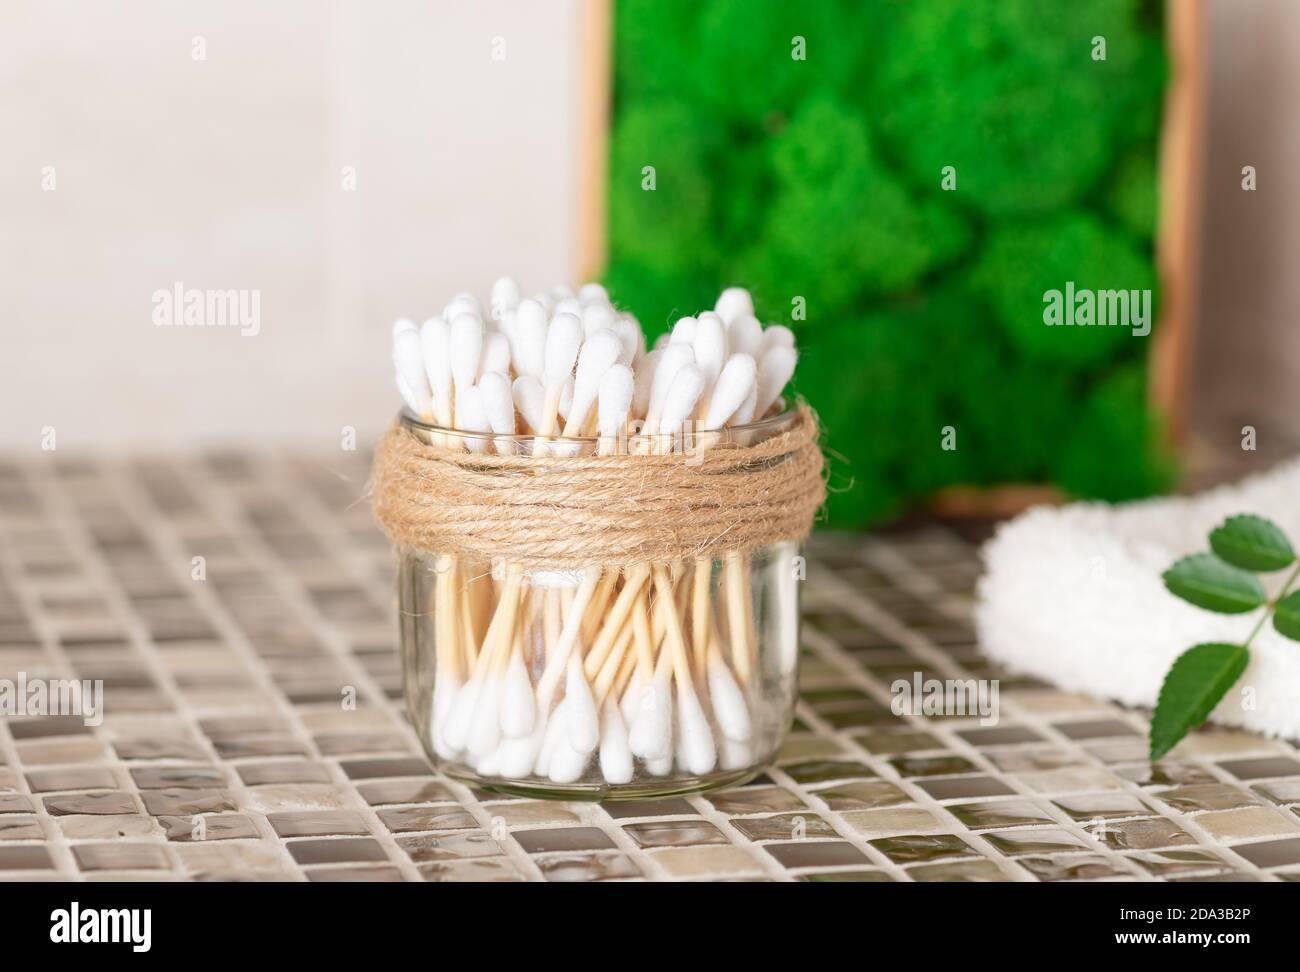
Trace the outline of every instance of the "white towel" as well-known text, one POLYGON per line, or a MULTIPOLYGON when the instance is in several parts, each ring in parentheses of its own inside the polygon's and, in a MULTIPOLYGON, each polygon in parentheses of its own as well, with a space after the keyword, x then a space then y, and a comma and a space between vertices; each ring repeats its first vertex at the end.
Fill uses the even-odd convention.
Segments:
MULTIPOLYGON (((1164 677, 1176 656, 1197 643, 1217 641, 1242 643, 1260 614, 1227 616, 1200 609, 1167 592, 1160 575, 1182 555, 1208 550, 1208 533, 1230 515, 1249 512, 1273 520, 1300 551, 1300 460, 1293 460, 1265 473, 1192 497, 1163 498, 1116 506, 1098 503, 1032 508, 1001 527, 982 552, 987 571, 979 584, 975 620, 983 650, 1012 670, 1028 673, 1062 688, 1115 700, 1126 705, 1153 707, 1164 677)), ((1251 643, 1249 667, 1211 715, 1212 721, 1276 736, 1300 738, 1300 644, 1278 634, 1269 621, 1251 643)), ((1290 570, 1261 576, 1272 597, 1290 570)))

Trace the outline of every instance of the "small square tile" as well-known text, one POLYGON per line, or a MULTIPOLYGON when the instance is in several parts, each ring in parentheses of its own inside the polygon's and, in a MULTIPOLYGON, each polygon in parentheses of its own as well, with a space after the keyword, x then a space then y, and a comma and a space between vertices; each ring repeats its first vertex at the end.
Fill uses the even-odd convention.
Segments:
POLYGON ((1017 858, 1016 863, 1025 868, 1041 882, 1082 881, 1113 879, 1119 877, 1131 877, 1133 872, 1123 869, 1101 854, 1090 853, 1048 857, 1029 856, 1017 858))
POLYGON ((1300 761, 1290 757, 1279 757, 1233 760, 1219 763, 1218 766, 1238 779, 1249 780, 1300 775, 1300 761))
POLYGON ((1043 808, 1027 801, 1013 800, 993 800, 984 802, 948 805, 944 808, 969 829, 976 830, 1038 824, 1052 821, 1051 815, 1043 808))
POLYGON ((804 813, 792 813, 761 817, 745 817, 732 819, 731 825, 737 830, 753 841, 803 839, 809 837, 834 837, 839 836, 832 826, 819 816, 811 812, 804 813))
POLYGON ((1300 864, 1300 837, 1295 837, 1276 840, 1236 844, 1231 850, 1259 868, 1268 868, 1300 864))
POLYGON ((331 779, 328 769, 321 764, 300 760, 278 761, 238 765, 237 770, 242 781, 248 786, 288 783, 328 783, 331 779))
POLYGON ((1139 735, 1136 729, 1121 721, 1112 719, 1057 723, 1052 727, 1070 739, 1077 740, 1094 739, 1106 737, 1127 736, 1139 735))
POLYGON ((313 868, 307 872, 308 880, 314 882, 377 883, 403 882, 405 879, 396 867, 347 867, 313 868))
POLYGON ((183 789, 163 789, 142 792, 140 795, 149 814, 157 816, 168 815, 190 815, 202 813, 215 813, 237 810, 233 798, 225 790, 183 789))
POLYGON ((782 766, 781 769, 797 783, 808 784, 838 780, 875 777, 877 774, 866 765, 856 761, 840 760, 820 760, 782 766))
MULTIPOLYGON (((598 828, 592 827, 565 827, 514 831, 513 836, 523 849, 530 854, 550 852, 569 852, 576 851, 612 849, 616 846, 608 834, 598 828)), ((635 826, 654 826, 648 824, 635 826)))
POLYGON ((416 806, 382 810, 377 815, 390 832, 401 833, 466 829, 473 829, 480 826, 473 815, 460 807, 426 807, 416 806))
POLYGON ((1100 839, 1110 848, 1118 850, 1140 850, 1194 844, 1194 838, 1175 823, 1163 817, 1116 821, 1106 821, 1099 825, 1087 826, 1088 832, 1100 839))
POLYGON ((18 740, 56 736, 74 735, 91 733, 92 729, 78 716, 43 716, 31 718, 8 718, 4 723, 8 728, 12 739, 18 740))
POLYGON ((996 849, 1007 856, 1038 855, 1089 849, 1090 845, 1081 838, 1065 830, 1057 828, 1030 828, 1019 830, 984 833, 984 838, 996 849))
POLYGON ((971 745, 978 747, 1013 745, 1044 742, 1044 736, 1027 726, 993 726, 959 730, 954 733, 971 745))
POLYGON ((47 813, 53 816, 80 814, 94 814, 107 815, 136 813, 138 809, 134 799, 129 792, 109 792, 90 794, 69 794, 44 797, 43 803, 47 813))
MULTIPOLYGON (((494 828, 499 821, 509 827, 524 827, 554 824, 574 825, 582 823, 582 817, 563 803, 548 800, 522 801, 492 804, 486 807, 491 816, 491 824, 494 828)), ((449 812, 457 808, 445 807, 441 810, 449 812)))
POLYGON ((41 840, 45 836, 38 817, 29 815, 6 815, 0 818, 0 841, 41 840))
POLYGON ((475 859, 446 861, 422 864, 418 868, 425 881, 438 882, 449 882, 496 883, 525 881, 526 877, 515 862, 503 857, 488 857, 475 859))
POLYGON ((358 784, 357 790, 370 806, 412 803, 431 803, 456 802, 456 797, 446 785, 431 780, 411 779, 400 779, 358 784))
POLYGON ((783 788, 769 785, 739 787, 734 789, 707 793, 703 796, 710 801, 716 809, 730 816, 776 812, 806 809, 807 805, 799 796, 783 788))
POLYGON ((947 826, 929 811, 918 807, 897 807, 868 810, 843 812, 840 816, 858 833, 870 836, 880 836, 892 834, 918 834, 948 830, 947 826))
POLYGON ((117 789, 119 784, 111 769, 104 767, 77 767, 73 768, 43 769, 28 770, 25 775, 32 791, 38 793, 49 792, 106 789, 117 789))
POLYGON ((950 834, 924 835, 914 834, 870 840, 870 844, 896 863, 902 864, 921 863, 966 856, 977 856, 977 852, 958 836, 950 834))
POLYGON ((834 811, 872 809, 895 806, 913 802, 910 796, 894 784, 884 781, 870 781, 844 784, 816 790, 814 795, 825 802, 828 808, 834 811))
MULTIPOLYGON (((604 811, 616 819, 678 815, 698 815, 698 811, 683 798, 666 798, 654 800, 609 801, 602 804, 604 811)), ((760 788, 741 788, 736 790, 708 794, 708 798, 717 805, 719 800, 753 801, 760 798, 754 791, 760 788)))
POLYGON ((1074 820, 1079 821, 1103 820, 1151 815, 1152 811, 1142 800, 1131 794, 1120 792, 1094 794, 1080 794, 1061 797, 1051 801, 1074 820))
POLYGON ((1257 806, 1231 810, 1213 811, 1198 815, 1195 819, 1196 824, 1218 840, 1225 842, 1266 837, 1277 837, 1300 833, 1300 822, 1288 818, 1273 808, 1257 806))
POLYGON ((985 859, 947 861, 914 866, 907 869, 908 874, 914 881, 929 882, 1004 882, 1011 879, 993 861, 985 859))
POLYGON ((655 851, 652 855, 657 864, 673 879, 683 879, 708 876, 716 877, 758 873, 762 873, 762 865, 745 849, 733 846, 702 846, 674 848, 655 851))
POLYGON ((1198 765, 1170 760, 1165 760, 1155 765, 1145 762, 1126 767, 1117 767, 1115 771, 1117 775, 1145 787, 1154 786, 1185 786, 1220 782, 1212 773, 1198 765))
POLYGON ((1252 789, 1269 801, 1279 804, 1291 804, 1300 803, 1300 777, 1275 780, 1265 783, 1255 784, 1252 789))
POLYGON ((177 816, 160 816, 157 822, 164 830, 168 840, 188 842, 237 839, 257 839, 260 835, 251 819, 241 814, 223 814, 219 815, 177 816))
POLYGON ((98 844, 80 844, 73 847, 73 853, 81 871, 121 870, 166 870, 171 866, 162 847, 154 844, 120 843, 102 843, 98 844))
POLYGON ((116 814, 112 815, 72 815, 56 817, 55 821, 60 831, 66 838, 80 840, 115 840, 128 838, 156 837, 162 835, 162 829, 155 818, 141 814, 116 814))
POLYGON ((347 761, 343 761, 339 764, 350 780, 364 780, 393 777, 427 777, 432 775, 431 767, 422 759, 417 757, 402 757, 398 758, 382 758, 347 761))
POLYGON ((35 808, 30 798, 21 794, 0 792, 0 814, 21 813, 33 812, 35 808))
POLYGON ((855 741, 870 753, 881 755, 891 755, 943 749, 944 745, 932 734, 920 731, 909 731, 875 730, 854 736, 855 741))
POLYGON ((1226 870, 1227 866, 1223 860, 1206 850, 1196 847, 1138 852, 1125 855, 1129 860, 1134 861, 1147 872, 1159 877, 1166 878, 1172 875, 1201 871, 1226 870))
POLYGON ((218 766, 164 766, 134 767, 129 772, 140 790, 161 789, 208 789, 221 786, 227 782, 224 770, 218 766))
POLYGON ((41 845, 16 845, 8 846, 0 845, 0 872, 9 871, 50 870, 54 869, 54 864, 46 848, 41 845))
POLYGON ((386 861, 387 857, 381 845, 371 838, 340 838, 336 839, 311 839, 291 841, 285 845, 295 861, 303 865, 362 862, 367 861, 386 861))
POLYGON ((763 849, 774 857, 786 868, 795 869, 810 867, 860 866, 869 862, 867 856, 855 846, 845 841, 796 840, 791 842, 763 844, 763 849))
POLYGON ((815 872, 805 872, 798 876, 799 881, 814 883, 881 883, 894 881, 893 877, 887 872, 879 870, 864 869, 815 872))
POLYGON ((397 843, 416 864, 464 860, 498 856, 504 853, 500 843, 489 834, 480 832, 447 834, 423 834, 398 838, 397 843))
POLYGON ((546 880, 552 882, 594 882, 638 878, 642 876, 640 869, 627 855, 619 853, 599 854, 569 854, 538 859, 537 864, 546 880))
POLYGON ((369 829, 359 814, 349 811, 309 811, 303 812, 268 813, 267 818, 277 835, 283 838, 339 836, 344 835, 365 835, 369 829))
POLYGON ((903 756, 891 758, 888 762, 904 778, 963 774, 978 772, 978 768, 966 758, 952 754, 946 754, 929 757, 909 757, 903 756))
POLYGON ((960 777, 916 780, 914 784, 926 791, 935 800, 969 799, 998 796, 1013 795, 1015 791, 997 779, 987 776, 975 776, 971 777, 960 777))

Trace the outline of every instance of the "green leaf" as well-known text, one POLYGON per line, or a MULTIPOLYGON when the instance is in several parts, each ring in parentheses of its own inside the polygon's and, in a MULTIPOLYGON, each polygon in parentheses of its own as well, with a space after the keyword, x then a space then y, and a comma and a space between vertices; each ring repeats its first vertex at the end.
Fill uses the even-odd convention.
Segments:
POLYGON ((1291 565, 1295 559, 1295 553, 1283 531, 1269 520, 1253 515, 1240 515, 1229 518, 1211 532, 1209 539, 1212 551, 1221 559, 1231 565, 1253 571, 1276 571, 1291 565))
POLYGON ((1252 574, 1224 562, 1213 554, 1205 553, 1182 558, 1163 574, 1165 585, 1175 595, 1199 607, 1220 613, 1237 614, 1251 611, 1265 603, 1266 597, 1259 580, 1252 574))
POLYGON ((1292 640, 1300 641, 1300 590, 1296 590, 1279 600, 1275 606, 1275 611, 1273 619, 1274 626, 1279 633, 1292 640))
POLYGON ((1222 643, 1205 643, 1193 647, 1178 657, 1165 677, 1151 721, 1150 734, 1150 758, 1152 762, 1158 760, 1177 744, 1190 729, 1202 723, 1246 668, 1249 658, 1249 651, 1244 646, 1222 643))

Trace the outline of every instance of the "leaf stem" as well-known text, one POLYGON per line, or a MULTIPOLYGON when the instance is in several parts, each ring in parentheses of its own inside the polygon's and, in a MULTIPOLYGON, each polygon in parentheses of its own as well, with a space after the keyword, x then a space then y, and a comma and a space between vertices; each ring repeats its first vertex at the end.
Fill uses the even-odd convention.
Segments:
POLYGON ((1272 615, 1278 604, 1290 591, 1300 574, 1300 559, 1297 559, 1297 563, 1285 581, 1282 588, 1276 598, 1264 604, 1265 609, 1244 643, 1243 647, 1249 647, 1254 638, 1262 628, 1265 623, 1272 615))

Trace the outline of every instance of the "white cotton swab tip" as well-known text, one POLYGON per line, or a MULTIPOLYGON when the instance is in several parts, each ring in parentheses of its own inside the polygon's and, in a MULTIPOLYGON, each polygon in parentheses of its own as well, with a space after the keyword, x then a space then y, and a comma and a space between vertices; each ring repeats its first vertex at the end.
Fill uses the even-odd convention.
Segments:
POLYGON ((765 328, 762 333, 762 347, 764 352, 774 347, 781 346, 793 348, 795 344, 795 336, 791 329, 783 325, 773 324, 765 328))
POLYGON ((572 373, 583 338, 581 321, 576 315, 560 313, 554 316, 546 333, 543 377, 544 385, 548 388, 558 388, 572 373))
POLYGON ((693 343, 694 337, 698 322, 696 318, 691 316, 686 316, 679 319, 674 326, 670 334, 669 343, 683 343, 689 345, 693 343))
POLYGON ((684 422, 694 411, 706 384, 704 373, 699 366, 689 362, 678 370, 666 395, 658 431, 661 435, 672 436, 679 432, 684 422))
POLYGON ((728 329, 728 344, 731 352, 748 354, 757 360, 763 349, 763 329, 759 321, 751 315, 746 315, 732 321, 728 329))
POLYGON ((512 388, 512 396, 519 413, 532 431, 536 432, 540 426, 544 404, 545 391, 538 377, 531 375, 522 375, 515 379, 512 388))
POLYGON ((717 314, 710 312, 699 315, 692 344, 694 349, 696 362, 703 371, 706 381, 706 387, 711 387, 716 381, 724 364, 727 354, 727 336, 723 322, 717 314))
POLYGON ((655 367, 646 415, 655 427, 649 430, 655 431, 670 387, 678 371, 683 367, 694 362, 694 351, 688 343, 670 343, 663 352, 655 367))
POLYGON ((483 343, 480 365, 480 374, 492 372, 508 373, 510 367, 511 349, 507 336, 501 332, 493 332, 485 335, 483 343))
POLYGON ((732 355, 726 362, 715 386, 703 424, 705 429, 717 429, 722 427, 741 406, 756 380, 757 366, 753 357, 747 354, 739 353, 732 355))
POLYGON ((697 777, 712 772, 717 762, 717 751, 707 717, 694 691, 683 689, 679 684, 677 695, 678 729, 681 735, 681 746, 687 769, 697 777))
POLYGON ((484 329, 481 319, 469 313, 461 313, 452 319, 450 327, 450 360, 453 382, 458 389, 473 385, 478 375, 484 340, 484 329))
POLYGON ((597 747, 599 740, 599 720, 591 690, 584 675, 582 660, 576 652, 569 657, 564 700, 566 712, 566 737, 569 746, 578 753, 589 753, 597 747))
POLYGON ((612 699, 606 701, 601 715, 599 763, 604 780, 610 784, 622 784, 631 782, 634 770, 632 756, 628 743, 627 730, 618 707, 612 699))
POLYGON ((728 325, 743 315, 753 315, 754 309, 751 295, 746 289, 738 287, 725 288, 715 303, 715 311, 728 325))
POLYGON ((598 283, 592 282, 581 286, 578 292, 578 297, 582 303, 586 304, 593 303, 600 303, 609 304, 609 299, 608 292, 604 286, 598 283))
POLYGON ((719 727, 728 739, 743 742, 750 738, 752 727, 748 708, 743 694, 726 664, 717 653, 709 655, 707 677, 714 715, 719 727))
MULTIPOLYGON (((483 408, 490 431, 496 436, 511 436, 515 434, 515 409, 510 382, 504 373, 496 372, 487 372, 479 380, 478 388, 483 408)), ((498 439, 495 443, 498 452, 505 454, 513 452, 513 443, 498 439)))
POLYGON ((616 322, 615 313, 609 305, 601 303, 592 303, 581 306, 581 316, 585 335, 588 339, 596 332, 602 329, 613 329, 616 322))
POLYGON ((518 374, 532 376, 539 379, 543 376, 547 330, 547 311, 537 300, 530 298, 519 301, 515 311, 514 335, 512 342, 515 369, 518 374))
POLYGON ((633 318, 622 316, 615 321, 614 329, 620 340, 621 350, 618 362, 625 365, 632 365, 644 349, 644 336, 638 322, 633 318))
POLYGON ((406 330, 418 330, 417 325, 411 320, 407 318, 399 318, 394 321, 391 331, 394 342, 400 332, 406 330))
POLYGON ((491 429, 480 387, 472 385, 456 391, 456 419, 459 430, 467 434, 464 438, 465 447, 476 453, 485 453, 488 447, 488 442, 485 437, 491 429))
POLYGON ((399 391, 405 389, 404 394, 409 393, 417 404, 413 410, 423 418, 430 409, 430 391, 424 368, 419 332, 412 327, 396 330, 393 341, 393 359, 395 370, 400 378, 399 391))
POLYGON ((518 284, 509 276, 500 278, 494 282, 491 289, 490 304, 491 319, 495 321, 501 321, 505 312, 514 310, 520 301, 520 292, 518 284))
POLYGON ((616 333, 609 328, 603 328, 592 333, 583 344, 577 359, 572 405, 566 416, 569 425, 565 428, 565 434, 573 434, 574 430, 568 426, 582 427, 595 403, 603 376, 617 361, 621 352, 621 344, 616 333))
POLYGON ((528 736, 534 728, 535 712, 535 702, 531 682, 521 653, 515 650, 506 671, 502 687, 501 708, 501 731, 508 738, 515 739, 528 736))
POLYGON ((663 355, 663 349, 658 349, 648 353, 640 364, 634 371, 634 387, 631 411, 631 416, 643 418, 647 415, 651 397, 654 377, 659 363, 663 355))
POLYGON ((797 353, 793 347, 777 345, 765 352, 759 365, 756 382, 757 387, 755 411, 756 416, 764 416, 774 403, 793 375, 796 367, 797 353))
POLYGON ((633 399, 635 379, 632 370, 624 364, 615 364, 608 369, 602 378, 598 394, 598 426, 600 437, 609 439, 617 437, 625 427, 633 399))

